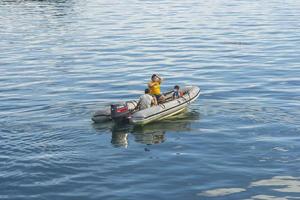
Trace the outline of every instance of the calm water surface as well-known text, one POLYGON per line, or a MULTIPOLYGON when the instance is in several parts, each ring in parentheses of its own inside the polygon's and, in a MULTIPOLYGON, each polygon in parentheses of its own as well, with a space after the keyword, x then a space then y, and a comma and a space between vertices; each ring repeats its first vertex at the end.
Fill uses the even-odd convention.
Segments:
POLYGON ((220 0, 201 1, 141 0, 88 0, 10 1, 0 0, 0 199, 110 199, 114 200, 135 199, 226 199, 283 200, 300 198, 300 17, 300 2, 295 0, 280 1, 220 0), (90 119, 92 113, 110 102, 138 98, 152 73, 159 73, 166 79, 161 89, 168 90, 175 84, 200 86, 202 90, 200 98, 190 107, 189 111, 174 118, 142 127, 118 126, 111 123, 93 124, 90 119))

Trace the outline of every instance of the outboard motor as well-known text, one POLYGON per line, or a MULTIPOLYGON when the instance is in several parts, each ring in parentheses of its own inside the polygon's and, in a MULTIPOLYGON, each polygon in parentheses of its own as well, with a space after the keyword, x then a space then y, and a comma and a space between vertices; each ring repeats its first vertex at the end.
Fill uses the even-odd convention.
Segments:
POLYGON ((112 104, 111 107, 111 117, 113 120, 120 121, 128 119, 128 118, 130 114, 130 112, 126 103, 122 104, 112 104))

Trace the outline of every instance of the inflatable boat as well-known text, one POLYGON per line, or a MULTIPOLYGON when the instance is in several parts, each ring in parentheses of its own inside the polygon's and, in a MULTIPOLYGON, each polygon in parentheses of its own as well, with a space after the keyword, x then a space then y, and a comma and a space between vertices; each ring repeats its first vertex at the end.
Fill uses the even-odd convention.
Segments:
POLYGON ((121 121, 126 120, 133 124, 137 124, 141 125, 166 118, 177 114, 181 112, 186 109, 189 105, 199 97, 200 93, 200 88, 196 86, 187 86, 180 89, 183 94, 181 97, 174 99, 172 98, 173 94, 173 90, 164 94, 166 101, 155 106, 146 109, 140 110, 136 110, 136 107, 139 101, 134 100, 116 104, 112 104, 111 106, 106 108, 102 110, 96 111, 92 117, 92 120, 97 123, 102 122, 108 120, 121 121))

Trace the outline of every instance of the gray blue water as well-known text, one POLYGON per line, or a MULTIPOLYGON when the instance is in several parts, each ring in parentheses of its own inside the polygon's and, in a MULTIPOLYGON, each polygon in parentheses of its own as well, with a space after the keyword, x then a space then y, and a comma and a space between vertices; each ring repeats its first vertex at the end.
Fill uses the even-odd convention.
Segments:
POLYGON ((140 199, 150 200, 157 199, 196 199, 277 200, 300 199, 300 124, 300 1, 292 0, 281 1, 277 0, 256 1, 246 0, 211 0, 207 1, 191 0, 182 1, 160 0, 54 0, 42 1, 0 0, 0 200, 37 199, 107 199, 111 200, 140 199), (157 73, 166 79, 161 88, 165 91, 176 85, 198 85, 203 93, 188 111, 174 118, 140 127, 126 125, 118 126, 111 123, 93 124, 90 119, 93 112, 112 102, 137 98, 143 91, 152 73, 157 73))

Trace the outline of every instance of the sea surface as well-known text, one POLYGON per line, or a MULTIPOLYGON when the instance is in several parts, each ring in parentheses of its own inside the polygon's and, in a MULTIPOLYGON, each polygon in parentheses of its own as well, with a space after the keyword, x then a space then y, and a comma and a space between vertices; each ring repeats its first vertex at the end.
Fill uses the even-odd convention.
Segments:
POLYGON ((71 200, 78 199, 125 200, 129 199, 144 200, 203 200, 279 200, 300 199, 300 1, 294 0, 205 0, 122 0, 50 0, 46 1, 16 0, 0 0, 0 200, 26 199, 35 200, 71 200), (165 79, 162 85, 163 92, 172 89, 174 85, 198 85, 201 89, 201 95, 186 112, 176 117, 141 127, 123 124, 119 125, 110 122, 95 124, 90 120, 93 112, 114 102, 135 99, 141 95, 153 73, 159 74, 165 79))

